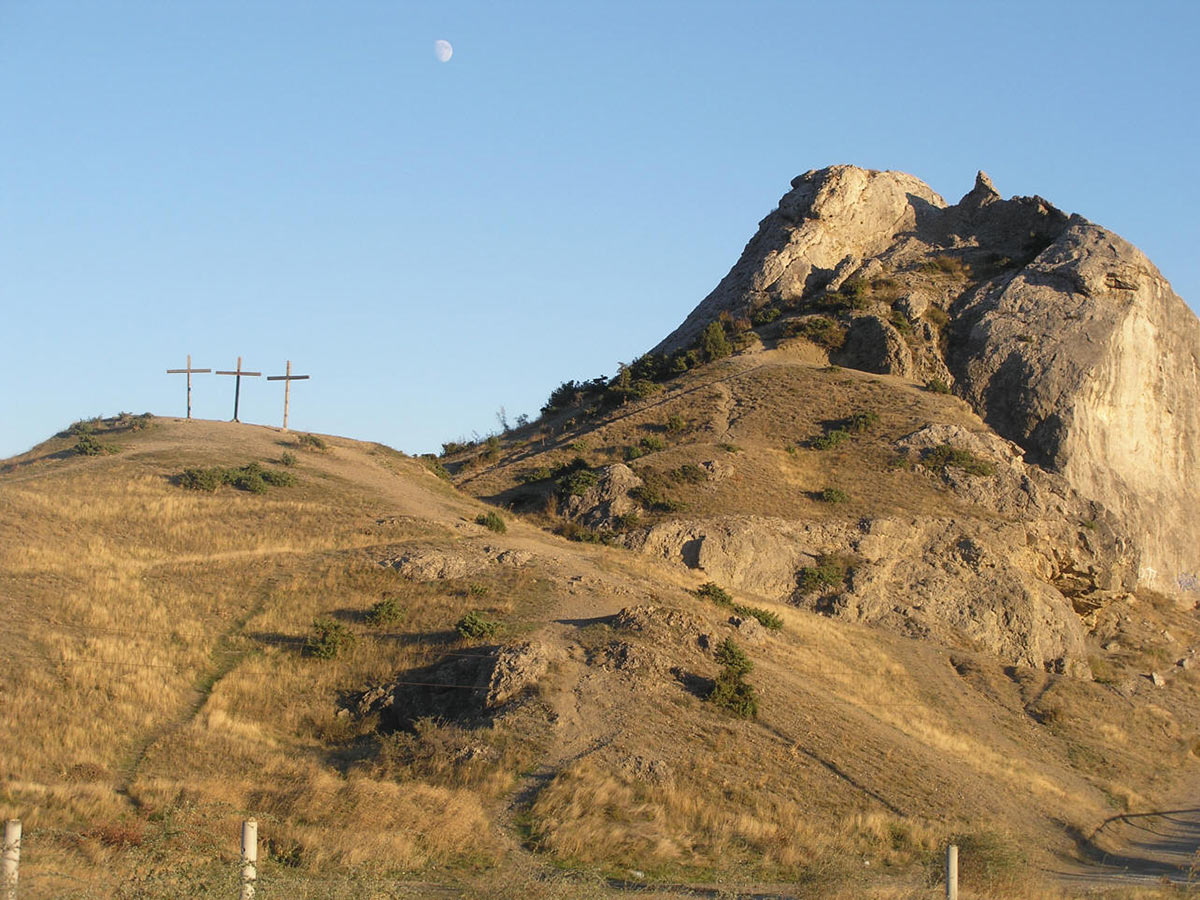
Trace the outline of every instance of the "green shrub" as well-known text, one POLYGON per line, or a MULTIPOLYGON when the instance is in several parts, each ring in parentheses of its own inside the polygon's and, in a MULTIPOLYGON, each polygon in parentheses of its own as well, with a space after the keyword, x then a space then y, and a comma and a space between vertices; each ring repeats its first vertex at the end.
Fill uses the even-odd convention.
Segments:
POLYGON ((786 332, 791 336, 800 336, 828 350, 836 350, 841 348, 844 343, 846 334, 845 329, 832 320, 824 316, 815 316, 790 324, 786 332))
POLYGON ((592 487, 596 484, 599 478, 599 473, 586 465, 582 468, 571 468, 558 479, 559 492, 564 496, 582 496, 592 487))
POLYGON ((873 411, 861 411, 853 414, 844 421, 844 429, 852 434, 863 434, 879 423, 879 415, 873 411))
POLYGON ((289 451, 284 451, 280 457, 280 463, 287 467, 294 467, 297 463, 297 457, 289 451))
POLYGON ((717 443, 717 448, 730 453, 738 453, 741 449, 738 445, 727 442, 717 443))
POLYGON ((98 441, 93 435, 84 433, 79 439, 72 449, 77 454, 91 456, 109 454, 119 452, 119 448, 114 445, 105 443, 98 441))
POLYGON ((498 533, 505 533, 507 529, 505 521, 499 514, 494 511, 487 511, 489 512, 479 514, 475 520, 476 524, 482 525, 492 531, 498 533))
POLYGON ((443 480, 450 481, 451 479, 450 473, 445 468, 437 456, 431 453, 420 454, 420 459, 425 465, 434 475, 443 480))
POLYGON ((770 630, 781 630, 783 626, 783 619, 776 613, 760 608, 742 604, 734 604, 733 611, 744 618, 755 618, 765 627, 770 630))
POLYGON ((454 628, 463 640, 478 640, 492 638, 499 629, 499 622, 488 618, 481 611, 470 611, 457 621, 454 628))
POLYGON ((627 446, 623 452, 623 458, 627 461, 632 461, 642 457, 647 453, 641 446, 627 446))
POLYGON ((797 576, 797 586, 801 593, 808 594, 843 585, 851 572, 854 560, 851 558, 836 554, 822 554, 817 556, 814 565, 800 569, 797 576))
POLYGON ((305 433, 297 434, 297 445, 303 449, 318 451, 324 451, 328 449, 328 445, 326 441, 320 437, 312 434, 305 433))
POLYGON ((685 420, 679 414, 674 414, 667 418, 665 425, 665 429, 668 434, 677 434, 685 430, 686 426, 685 420))
POLYGON ((757 716, 758 708, 757 696, 754 687, 746 682, 733 669, 725 668, 717 677, 707 699, 716 706, 738 717, 752 719, 757 716))
POLYGON ((835 504, 839 504, 847 502, 849 498, 848 494, 839 488, 830 486, 824 488, 819 495, 821 501, 826 503, 835 504))
POLYGON ((703 584, 694 591, 694 594, 701 599, 707 599, 723 607, 732 607, 734 601, 732 596, 726 591, 714 582, 708 582, 703 584))
POLYGON ((849 440, 851 435, 848 431, 843 428, 835 428, 822 435, 815 438, 810 442, 810 446, 814 449, 821 450, 830 450, 838 447, 849 440))
POLYGON ((715 657, 718 663, 740 675, 748 674, 754 667, 748 656, 730 637, 726 637, 715 651, 715 657))
POLYGON ((959 847, 959 882, 962 887, 994 896, 1005 896, 1014 894, 1027 876, 1028 863, 1026 855, 1017 841, 1005 835, 990 831, 983 831, 954 835, 949 841, 959 847))
POLYGON ((221 468, 190 468, 184 470, 178 477, 178 483, 181 487, 193 490, 214 491, 225 482, 225 470, 221 468))
MULTIPOLYGON (((575 542, 611 545, 617 542, 617 535, 612 532, 604 532, 593 529, 571 519, 560 523, 554 528, 554 533, 575 542)), ((624 519, 636 518, 636 513, 632 513, 624 519)))
POLYGON ((356 640, 354 635, 345 624, 328 617, 317 617, 312 622, 312 633, 307 637, 302 651, 303 655, 320 659, 332 659, 353 648, 356 640))
POLYGON ((766 306, 756 311, 751 318, 751 322, 754 326, 759 327, 767 325, 775 321, 781 315, 781 311, 778 307, 766 306))
POLYGON ((547 480, 552 477, 553 473, 551 469, 547 466, 543 466, 535 469, 525 471, 517 476, 517 481, 524 484, 529 484, 547 480))
POLYGON ((733 350, 723 327, 719 321, 712 321, 705 329, 700 338, 699 346, 708 362, 730 356, 733 350))
POLYGON ((648 452, 656 452, 666 449, 666 443, 659 437, 653 435, 641 438, 639 445, 648 452))
POLYGON ((214 491, 222 485, 229 485, 239 489, 254 493, 265 493, 269 487, 293 486, 296 482, 295 476, 288 472, 268 469, 255 462, 239 468, 223 468, 219 467, 187 469, 177 477, 178 484, 187 489, 209 491, 214 491))
POLYGON ((665 487, 661 482, 662 475, 653 470, 647 469, 640 472, 644 483, 630 490, 629 496, 643 505, 647 510, 657 512, 674 512, 683 509, 683 504, 665 493, 665 487))
POLYGON ((123 428, 133 431, 139 431, 148 428, 153 423, 153 418, 152 414, 148 412, 137 415, 124 411, 119 413, 114 422, 115 427, 123 428))
POLYGON ((970 269, 961 259, 940 253, 919 265, 919 270, 930 274, 945 274, 958 278, 965 279, 970 276, 970 269))
POLYGON ((705 482, 708 478, 708 474, 703 468, 689 463, 680 466, 670 472, 670 477, 677 481, 693 484, 697 484, 705 482))
POLYGON ((950 387, 944 380, 937 378, 932 378, 927 381, 924 386, 926 391, 939 394, 949 394, 952 392, 950 387))
POLYGON ((85 420, 84 419, 78 420, 72 423, 67 430, 67 433, 73 436, 82 436, 91 435, 95 431, 97 426, 102 420, 99 416, 94 418, 85 420))
POLYGON ((400 604, 399 598, 395 596, 388 596, 372 605, 365 615, 365 620, 369 625, 377 626, 394 624, 400 622, 404 617, 404 611, 400 604))
POLYGON ((948 444, 943 444, 924 451, 920 461, 922 466, 932 471, 943 472, 949 467, 959 468, 968 474, 984 476, 995 474, 996 469, 994 463, 977 457, 968 450, 948 444))

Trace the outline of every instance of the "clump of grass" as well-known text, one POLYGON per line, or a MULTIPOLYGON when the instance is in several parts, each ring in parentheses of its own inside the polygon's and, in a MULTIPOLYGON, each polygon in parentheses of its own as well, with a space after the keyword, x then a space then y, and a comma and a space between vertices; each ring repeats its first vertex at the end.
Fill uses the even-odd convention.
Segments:
POLYGON ((365 621, 370 625, 375 626, 390 625, 400 622, 404 617, 404 611, 397 596, 388 596, 372 605, 365 615, 365 621))
POLYGON ((302 433, 297 435, 297 445, 302 449, 319 452, 327 451, 329 447, 326 441, 319 436, 308 433, 302 433))
POLYGON ((819 499, 823 502, 831 504, 839 504, 848 502, 849 498, 848 494, 844 491, 835 487, 830 486, 824 488, 819 495, 819 499))
POLYGON ((297 464, 297 457, 289 451, 284 451, 280 457, 280 462, 283 466, 292 467, 297 464))
POLYGON ((335 658, 353 648, 357 639, 345 624, 328 617, 316 617, 312 623, 312 632, 306 639, 302 652, 304 656, 326 660, 335 658))
POLYGON ((729 453, 737 453, 741 451, 741 449, 738 445, 728 442, 717 443, 717 448, 729 453))
POLYGON ((481 640, 491 638, 498 632, 500 625, 498 621, 489 618, 480 611, 472 610, 459 619, 455 625, 455 630, 463 640, 481 640))
POLYGON ((696 589, 694 593, 698 598, 710 600, 720 606, 728 607, 732 607, 734 601, 732 596, 726 591, 714 582, 706 582, 696 589))
POLYGON ((816 559, 814 565, 800 569, 797 576, 797 587, 802 594, 809 594, 842 586, 849 576, 853 569, 854 560, 850 557, 838 554, 819 554, 816 559))
MULTIPOLYGON (((578 522, 568 520, 560 523, 554 528, 555 533, 567 539, 575 542, 611 545, 617 542, 617 534, 613 532, 601 531, 587 527, 578 522)), ((631 513, 623 519, 636 518, 636 513, 631 513)))
POLYGON ((995 464, 976 456, 968 450, 948 444, 943 444, 927 450, 922 454, 920 464, 929 470, 944 473, 948 467, 955 467, 969 474, 982 476, 993 475, 996 470, 995 464))
POLYGON ((687 425, 684 419, 679 414, 673 414, 667 418, 665 425, 665 429, 668 434, 678 434, 685 430, 687 425))
POLYGON ((68 435, 80 437, 93 434, 96 430, 103 422, 102 417, 97 416, 90 419, 81 419, 74 422, 68 427, 67 431, 68 435))
POLYGON ((734 643, 731 638, 726 638, 718 647, 715 653, 717 661, 722 665, 722 670, 715 680, 707 700, 719 708, 741 718, 755 718, 758 710, 757 696, 754 687, 744 680, 744 676, 753 670, 753 664, 745 652, 734 643))
POLYGON ((970 268, 960 258, 943 254, 939 254, 922 263, 917 267, 920 271, 932 274, 942 274, 962 279, 970 278, 970 268))
POLYGON ((1027 875, 1027 858, 1021 847, 1014 839, 993 831, 982 831, 955 835, 949 840, 959 847, 959 882, 963 887, 993 895, 1001 896, 1012 893, 1027 875))
POLYGON ((504 533, 508 530, 505 521, 499 514, 494 511, 487 511, 489 512, 479 514, 475 520, 476 524, 481 525, 496 533, 504 533))
POLYGON ((943 380, 939 378, 933 378, 926 381, 924 387, 926 391, 939 394, 949 394, 952 392, 950 386, 943 380))

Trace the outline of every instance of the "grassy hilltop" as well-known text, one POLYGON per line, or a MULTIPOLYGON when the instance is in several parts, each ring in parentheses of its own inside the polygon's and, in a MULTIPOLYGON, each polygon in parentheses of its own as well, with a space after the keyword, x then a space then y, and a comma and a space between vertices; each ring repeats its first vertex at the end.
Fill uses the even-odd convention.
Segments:
POLYGON ((885 515, 985 516, 920 465, 889 466, 895 437, 931 422, 983 429, 961 402, 893 379, 827 369, 787 349, 690 371, 664 392, 587 413, 588 400, 485 444, 455 449, 435 465, 371 443, 215 422, 105 420, 89 436, 100 452, 75 452, 81 436, 65 433, 0 466, 0 698, 0 815, 24 820, 23 897, 226 895, 233 882, 239 820, 259 818, 263 897, 535 896, 682 895, 682 884, 818 897, 933 897, 944 843, 961 844, 965 897, 1073 896, 1050 876, 1116 838, 1096 829, 1117 812, 1149 810, 1197 774, 1197 675, 1179 666, 1161 688, 1145 677, 1200 641, 1194 616, 1146 592, 1087 615, 1091 678, 1011 664, 974 646, 862 624, 726 584, 638 545, 634 532, 676 519, 740 514, 839 524, 885 515), (596 529, 563 510, 573 475, 623 460, 643 476, 638 513, 596 529), (871 426, 827 451, 810 445, 857 411, 873 412, 871 426), (711 699, 723 683, 736 700, 748 684, 758 711, 711 699))

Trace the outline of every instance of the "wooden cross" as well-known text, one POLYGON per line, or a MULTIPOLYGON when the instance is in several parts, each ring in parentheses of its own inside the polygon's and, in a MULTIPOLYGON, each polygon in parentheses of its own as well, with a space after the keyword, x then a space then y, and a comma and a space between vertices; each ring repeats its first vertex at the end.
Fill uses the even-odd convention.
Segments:
POLYGON ((261 372, 242 371, 242 357, 237 357, 237 366, 235 371, 218 371, 214 374, 236 376, 235 391, 235 399, 233 421, 238 423, 238 411, 240 395, 240 385, 241 377, 245 376, 250 377, 256 377, 261 376, 261 372))
POLYGON ((281 376, 268 376, 266 380, 271 381, 281 380, 285 382, 285 390, 283 420, 283 429, 286 433, 287 429, 289 406, 290 380, 307 380, 311 376, 305 375, 291 375, 291 360, 287 360, 285 370, 286 374, 281 376))
POLYGON ((213 370, 207 368, 201 369, 193 369, 191 365, 191 357, 188 353, 187 360, 186 369, 178 369, 166 370, 167 374, 177 374, 186 373, 187 377, 187 419, 191 420, 191 406, 192 384, 191 375, 194 373, 209 373, 213 370))

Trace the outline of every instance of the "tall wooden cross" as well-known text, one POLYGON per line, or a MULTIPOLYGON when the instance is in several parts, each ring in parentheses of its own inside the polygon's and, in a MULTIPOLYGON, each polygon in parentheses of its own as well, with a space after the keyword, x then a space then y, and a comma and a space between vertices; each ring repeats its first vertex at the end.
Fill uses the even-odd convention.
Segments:
POLYGON ((285 384, 285 390, 283 420, 283 431, 287 431, 289 405, 290 381, 295 380, 307 380, 311 376, 305 375, 291 375, 291 362, 287 359, 285 371, 286 374, 281 376, 268 376, 266 380, 271 381, 283 380, 285 384))
POLYGON ((187 419, 190 420, 191 416, 191 409, 192 381, 191 377, 193 373, 209 373, 213 370, 207 368, 201 369, 193 369, 191 363, 191 357, 188 353, 187 358, 186 368, 166 370, 167 374, 177 374, 186 373, 187 377, 187 419))
POLYGON ((237 366, 235 371, 218 371, 214 374, 236 376, 235 391, 235 397, 233 421, 238 422, 238 413, 240 394, 240 385, 241 377, 245 376, 250 377, 256 377, 261 376, 262 372, 252 372, 242 370, 242 357, 237 357, 237 366))

